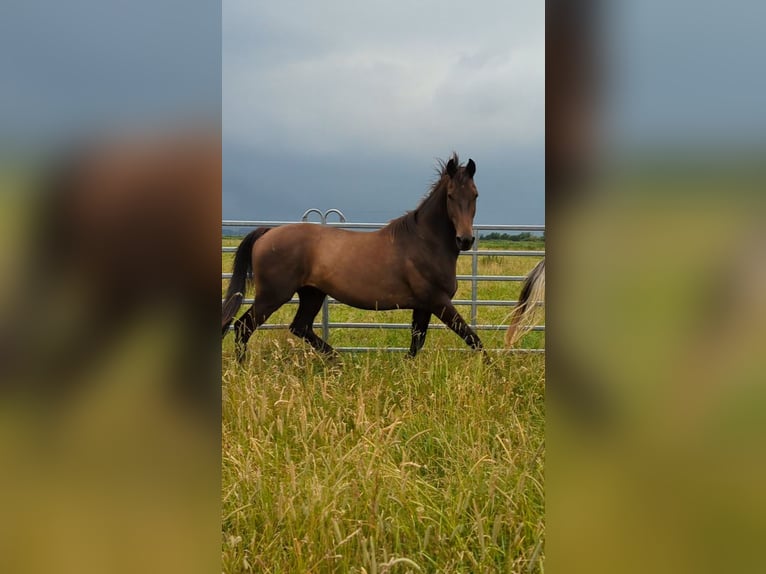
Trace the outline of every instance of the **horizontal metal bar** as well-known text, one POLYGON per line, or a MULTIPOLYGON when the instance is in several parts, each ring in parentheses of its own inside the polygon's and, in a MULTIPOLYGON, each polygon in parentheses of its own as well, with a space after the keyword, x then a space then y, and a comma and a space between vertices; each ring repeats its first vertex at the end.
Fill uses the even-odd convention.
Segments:
MULTIPOLYGON (((483 224, 474 224, 472 229, 480 231, 490 230, 497 231, 537 231, 541 232, 545 231, 545 225, 505 225, 483 224)), ((227 227, 274 227, 296 223, 298 221, 265 221, 243 220, 222 220, 222 226, 227 227)), ((380 229, 389 223, 376 223, 360 222, 356 223, 348 222, 327 222, 325 226, 353 229, 380 229)), ((310 223, 321 224, 318 222, 308 222, 310 223)))
POLYGON ((497 256, 501 257, 510 256, 526 256, 533 257, 531 256, 544 257, 545 255, 545 251, 507 250, 484 250, 480 249, 476 251, 469 251, 459 253, 464 256, 468 255, 472 257, 475 253, 482 257, 497 256))
MULTIPOLYGON (((402 347, 335 347, 335 350, 342 352, 377 352, 408 352, 410 348, 402 347)), ((490 349, 486 348, 483 351, 501 354, 529 354, 545 353, 545 349, 529 348, 523 348, 501 349, 494 348, 490 349)), ((477 352, 469 348, 449 348, 447 349, 438 349, 438 351, 459 352, 477 352)), ((419 353, 429 353, 429 350, 425 349, 419 353)))
POLYGON ((498 225, 478 224, 474 224, 473 229, 480 231, 485 231, 489 230, 494 231, 524 231, 545 232, 547 226, 543 225, 498 225))
MULTIPOLYGON (((350 347, 341 346, 333 348, 337 351, 354 353, 359 352, 409 352, 409 348, 405 347, 350 347)), ((483 351, 488 352, 502 354, 538 354, 547 352, 544 348, 484 348, 483 351)), ((466 352, 475 353, 475 350, 467 347, 459 348, 435 349, 422 349, 419 354, 428 354, 434 352, 444 351, 451 352, 466 352)), ((263 329, 263 326, 258 329, 263 329)))
MULTIPOLYGON (((461 252, 460 255, 465 256, 472 256, 476 253, 478 253, 479 257, 488 257, 492 256, 505 257, 511 256, 530 257, 545 257, 545 251, 506 250, 479 250, 477 251, 473 251, 461 252)), ((237 247, 233 246, 222 246, 221 251, 224 253, 231 253, 236 252, 237 247)))
MULTIPOLYGON (((458 275, 455 277, 459 280, 465 280, 469 281, 474 279, 478 281, 524 281, 527 277, 522 275, 521 276, 481 275, 474 276, 470 275, 458 275)), ((229 279, 232 277, 232 273, 221 273, 221 279, 229 279)))
MULTIPOLYGON (((410 329, 411 325, 408 323, 362 323, 330 322, 327 327, 332 328, 357 329, 410 329)), ((508 326, 500 325, 476 325, 473 329, 480 330, 506 330, 508 326)), ((428 328, 440 330, 447 328, 444 324, 433 324, 428 328)), ((534 327, 530 330, 541 331, 545 331, 544 325, 534 327)))
POLYGON ((297 223, 300 221, 268 221, 246 220, 222 220, 222 226, 225 227, 233 226, 240 227, 251 227, 255 228, 260 227, 275 227, 297 223))
POLYGON ((455 277, 459 280, 465 280, 469 281, 473 280, 482 281, 524 281, 527 277, 523 275, 519 276, 506 276, 484 275, 478 275, 474 276, 470 275, 458 275, 455 277))
MULTIPOLYGON (((475 304, 479 306, 504 306, 513 307, 519 302, 515 300, 509 300, 505 301, 499 300, 480 300, 474 301, 463 299, 456 299, 451 302, 455 305, 468 305, 475 304)), ((243 299, 243 304, 254 304, 254 298, 243 299)), ((328 302, 332 304, 344 304, 333 298, 328 298, 328 302)), ((285 304, 295 304, 299 303, 299 298, 293 298, 285 304)), ((539 302, 535 304, 542 307, 545 303, 539 302)), ((222 304, 226 299, 221 299, 222 304)))
MULTIPOLYGON (((507 306, 512 307, 518 304, 518 300, 509 300, 505 301, 497 300, 481 300, 481 299, 474 301, 466 299, 456 299, 451 301, 455 306, 466 305, 470 305, 474 304, 478 306, 499 307, 507 306)), ((544 306, 543 302, 537 302, 536 306, 544 306)))
MULTIPOLYGON (((356 323, 330 322, 327 328, 344 329, 370 329, 393 330, 409 330, 412 326, 408 323, 356 323)), ((502 331, 507 329, 507 325, 477 325, 472 329, 488 331, 502 331)), ((257 327, 261 330, 274 330, 287 329, 289 324, 267 324, 257 327)), ((431 329, 442 330, 447 329, 446 325, 440 324, 434 324, 428 327, 431 329)), ((533 326, 530 330, 535 331, 545 331, 545 325, 533 326)), ((314 323, 313 328, 322 329, 322 323, 314 323)), ((233 326, 229 326, 229 330, 233 330, 233 326)))
POLYGON ((342 222, 329 222, 322 224, 318 221, 225 221, 222 222, 222 226, 249 227, 255 228, 260 227, 267 227, 271 228, 286 225, 298 223, 305 223, 350 229, 365 229, 374 230, 384 228, 388 223, 342 222))

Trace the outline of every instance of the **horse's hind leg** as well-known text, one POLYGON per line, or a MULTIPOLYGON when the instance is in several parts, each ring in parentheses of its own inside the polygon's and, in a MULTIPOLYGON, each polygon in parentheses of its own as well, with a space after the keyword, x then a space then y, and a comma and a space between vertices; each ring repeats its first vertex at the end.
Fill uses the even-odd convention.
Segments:
POLYGON ((415 357, 418 351, 423 347, 431 316, 431 312, 427 310, 413 309, 411 346, 408 355, 411 357, 415 357))
POLYGON ((234 324, 235 334, 235 352, 238 363, 243 361, 245 355, 247 343, 253 332, 257 327, 254 314, 254 306, 251 306, 240 318, 236 320, 234 324))
POLYGON ((300 299, 298 310, 290 326, 291 333, 306 340, 313 348, 322 353, 327 354, 331 354, 335 352, 333 348, 316 334, 313 329, 313 323, 316 316, 321 308, 327 294, 316 288, 309 286, 304 286, 297 291, 300 299))
POLYGON ((246 353, 247 343, 254 331, 268 319, 271 314, 272 314, 289 300, 292 294, 280 300, 276 300, 262 296, 257 296, 252 306, 236 321, 234 325, 236 337, 235 340, 235 349, 238 362, 242 362, 246 353))

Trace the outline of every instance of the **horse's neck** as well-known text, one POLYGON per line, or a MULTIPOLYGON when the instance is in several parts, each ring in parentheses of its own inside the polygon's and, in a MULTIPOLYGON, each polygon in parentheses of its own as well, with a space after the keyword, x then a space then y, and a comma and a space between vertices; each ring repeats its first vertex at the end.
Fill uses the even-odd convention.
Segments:
POLYGON ((455 231, 447 213, 445 190, 437 188, 432 192, 432 196, 419 208, 417 215, 417 227, 421 236, 427 236, 439 245, 443 245, 445 250, 457 256, 458 251, 455 245, 455 231))

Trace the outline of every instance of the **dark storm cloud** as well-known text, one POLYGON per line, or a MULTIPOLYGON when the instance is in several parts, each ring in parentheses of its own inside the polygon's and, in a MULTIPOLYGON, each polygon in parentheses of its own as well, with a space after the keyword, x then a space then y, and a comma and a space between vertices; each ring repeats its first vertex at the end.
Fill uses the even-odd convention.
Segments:
POLYGON ((542 223, 544 204, 543 147, 544 111, 544 3, 500 2, 446 9, 442 3, 278 3, 228 2, 224 4, 224 217, 238 218, 295 218, 307 207, 337 207, 368 220, 384 220, 414 207, 431 182, 435 161, 454 150, 477 161, 482 202, 476 219, 487 222, 542 223))

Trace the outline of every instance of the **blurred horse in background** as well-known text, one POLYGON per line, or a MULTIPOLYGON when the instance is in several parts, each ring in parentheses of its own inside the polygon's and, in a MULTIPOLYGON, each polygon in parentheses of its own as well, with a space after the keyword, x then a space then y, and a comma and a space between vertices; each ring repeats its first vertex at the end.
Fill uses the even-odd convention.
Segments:
POLYGON ((0 320, 0 388, 30 391, 44 397, 61 397, 81 387, 87 375, 137 322, 148 317, 160 320, 172 333, 167 342, 176 349, 166 356, 170 383, 186 396, 193 395, 219 409, 218 363, 215 343, 204 342, 204 332, 216 318, 204 316, 219 288, 216 277, 220 263, 221 128, 206 126, 161 133, 148 132, 91 139, 59 152, 45 169, 28 235, 23 269, 14 286, 9 315, 0 320))

